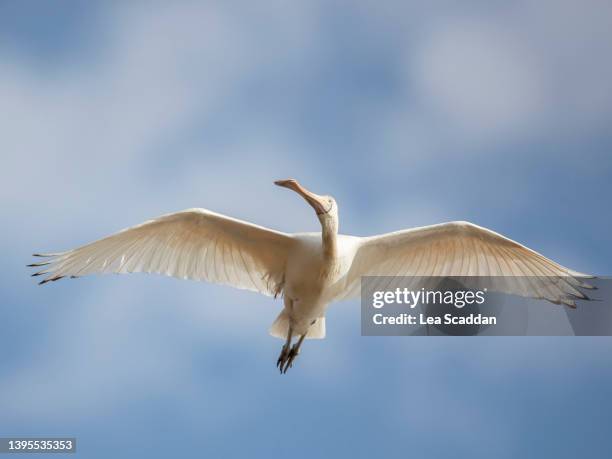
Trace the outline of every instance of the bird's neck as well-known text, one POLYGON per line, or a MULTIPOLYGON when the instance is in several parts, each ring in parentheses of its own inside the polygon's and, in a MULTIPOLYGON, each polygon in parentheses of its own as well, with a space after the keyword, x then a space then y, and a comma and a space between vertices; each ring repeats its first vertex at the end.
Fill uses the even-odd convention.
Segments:
POLYGON ((322 236, 323 256, 326 261, 332 260, 336 259, 338 254, 337 239, 337 235, 338 227, 337 222, 332 219, 321 220, 322 230, 322 236))

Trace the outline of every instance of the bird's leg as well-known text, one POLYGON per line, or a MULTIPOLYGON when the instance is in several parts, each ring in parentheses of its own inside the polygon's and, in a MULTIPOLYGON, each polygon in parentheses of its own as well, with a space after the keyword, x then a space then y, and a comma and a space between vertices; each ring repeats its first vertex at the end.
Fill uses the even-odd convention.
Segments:
POLYGON ((302 343, 305 338, 306 334, 303 334, 293 346, 290 350, 288 356, 284 365, 284 367, 281 367, 281 372, 286 373, 288 369, 292 367, 293 362, 299 353, 302 343))
POLYGON ((286 341, 282 348, 279 356, 277 362, 277 366, 282 374, 283 370, 283 367, 289 356, 292 337, 293 332, 291 327, 289 327, 286 341))

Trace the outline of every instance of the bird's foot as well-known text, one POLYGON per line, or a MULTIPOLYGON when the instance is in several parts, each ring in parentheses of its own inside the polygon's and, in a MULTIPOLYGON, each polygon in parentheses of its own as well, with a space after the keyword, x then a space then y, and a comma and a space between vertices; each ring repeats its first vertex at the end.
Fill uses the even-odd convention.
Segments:
POLYGON ((299 353, 299 346, 296 344, 291 347, 291 348, 288 353, 287 357, 284 363, 284 367, 282 364, 280 368, 281 369, 281 373, 286 373, 288 369, 292 367, 293 362, 299 353))
POLYGON ((289 357, 289 355, 291 351, 288 344, 284 344, 282 348, 279 356, 277 362, 277 368, 279 368, 280 372, 283 373, 283 368, 289 357))

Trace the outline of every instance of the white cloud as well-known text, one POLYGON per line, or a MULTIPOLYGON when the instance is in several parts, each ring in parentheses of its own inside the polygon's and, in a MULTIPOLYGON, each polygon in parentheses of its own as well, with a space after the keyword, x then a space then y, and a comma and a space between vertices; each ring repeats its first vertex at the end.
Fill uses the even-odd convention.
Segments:
POLYGON ((408 160, 438 160, 457 152, 468 160, 472 154, 491 154, 506 147, 535 139, 555 137, 558 142, 602 131, 608 123, 612 101, 612 63, 604 57, 612 53, 609 24, 612 19, 612 9, 606 2, 547 1, 543 2, 518 2, 475 9, 450 6, 411 11, 410 22, 404 29, 404 97, 397 100, 396 111, 388 113, 388 153, 408 160))
POLYGON ((469 19, 456 20, 438 23, 429 31, 419 50, 409 62, 410 73, 425 109, 442 125, 449 123, 452 129, 470 138, 508 135, 529 125, 541 109, 539 97, 542 85, 537 65, 530 52, 511 32, 489 21, 469 19))

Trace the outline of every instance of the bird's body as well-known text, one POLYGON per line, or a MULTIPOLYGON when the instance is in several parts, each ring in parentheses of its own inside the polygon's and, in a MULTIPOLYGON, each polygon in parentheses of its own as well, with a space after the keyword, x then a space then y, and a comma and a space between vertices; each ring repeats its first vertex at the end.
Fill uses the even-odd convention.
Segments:
MULTIPOLYGON (((301 233, 293 235, 295 244, 289 255, 285 273, 285 278, 283 291, 286 312, 292 320, 294 332, 298 334, 306 334, 312 321, 324 317, 327 306, 342 293, 347 274, 350 269, 358 243, 359 238, 343 235, 338 235, 336 253, 329 257, 325 256, 325 249, 323 244, 322 233, 301 233)), ((307 335, 307 338, 322 336, 307 335)))
POLYGON ((452 222, 369 237, 338 235, 338 208, 334 198, 313 194, 293 180, 282 180, 275 184, 295 190, 313 207, 321 224, 321 233, 286 234, 202 209, 192 209, 165 215, 70 251, 44 255, 48 260, 30 265, 44 268, 33 276, 46 275, 41 283, 96 273, 146 272, 217 283, 255 291, 274 297, 282 295, 284 307, 270 329, 272 335, 286 340, 277 363, 283 373, 291 366, 304 339, 325 337, 325 309, 334 301, 359 297, 361 276, 468 276, 511 276, 517 281, 499 284, 498 291, 547 300, 554 303, 575 307, 575 299, 588 299, 580 289, 592 288, 580 278, 590 277, 564 267, 520 244, 492 231, 467 222, 452 222), (291 346, 293 336, 300 338, 291 346))

